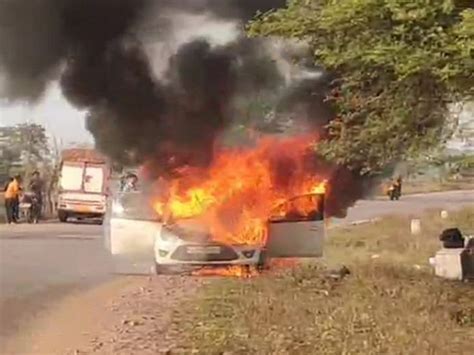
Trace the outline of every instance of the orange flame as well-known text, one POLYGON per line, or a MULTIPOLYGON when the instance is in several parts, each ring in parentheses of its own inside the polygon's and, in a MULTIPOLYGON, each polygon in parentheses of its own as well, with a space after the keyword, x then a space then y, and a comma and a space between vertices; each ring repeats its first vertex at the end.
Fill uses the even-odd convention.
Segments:
MULTIPOLYGON (((325 192, 327 183, 323 176, 317 176, 306 167, 308 153, 313 154, 311 150, 315 142, 314 136, 281 139, 271 138, 262 139, 255 148, 243 150, 223 150, 217 153, 211 166, 205 169, 185 167, 179 170, 180 177, 170 181, 163 196, 157 197, 153 203, 155 211, 165 218, 163 220, 196 217, 209 228, 216 241, 238 244, 261 245, 266 240, 266 224, 277 206, 282 204, 289 198, 310 193, 320 194, 325 192)), ((299 207, 311 210, 314 206, 310 205, 299 207)))
POLYGON ((255 268, 247 268, 243 266, 238 266, 236 265, 234 266, 215 267, 209 268, 203 268, 192 272, 192 275, 197 276, 230 276, 244 278, 250 278, 259 274, 255 268))

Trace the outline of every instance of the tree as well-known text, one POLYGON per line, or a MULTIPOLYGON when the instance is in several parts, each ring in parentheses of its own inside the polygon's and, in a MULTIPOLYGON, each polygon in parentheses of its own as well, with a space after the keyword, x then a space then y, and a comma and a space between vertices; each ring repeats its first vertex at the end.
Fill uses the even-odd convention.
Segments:
POLYGON ((27 123, 9 127, 2 127, 2 139, 3 144, 2 149, 2 158, 4 166, 8 173, 20 173, 27 174, 32 170, 48 164, 50 152, 48 139, 44 127, 40 125, 27 123), (10 170, 15 170, 14 172, 10 170))
POLYGON ((444 129, 450 104, 471 100, 474 93, 474 4, 467 0, 291 0, 286 8, 260 15, 249 26, 249 34, 253 36, 277 36, 306 41, 311 48, 316 64, 323 66, 334 78, 327 96, 337 115, 327 127, 327 139, 317 147, 319 153, 331 160, 349 167, 363 174, 378 174, 387 166, 399 160, 410 157, 445 140, 447 133, 444 129))
POLYGON ((463 106, 463 110, 459 116, 458 123, 453 136, 454 139, 457 139, 467 146, 471 146, 474 147, 474 102, 470 102, 463 106))

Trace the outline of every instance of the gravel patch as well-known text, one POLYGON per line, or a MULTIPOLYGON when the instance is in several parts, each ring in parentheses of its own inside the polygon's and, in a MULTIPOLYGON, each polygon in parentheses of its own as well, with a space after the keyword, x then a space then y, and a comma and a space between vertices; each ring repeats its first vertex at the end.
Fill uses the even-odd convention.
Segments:
POLYGON ((205 280, 193 277, 173 276, 159 276, 151 278, 136 290, 126 292, 111 301, 107 306, 114 315, 112 323, 101 335, 92 338, 87 346, 73 351, 72 354, 128 354, 175 354, 175 341, 179 335, 179 331, 172 325, 178 321, 175 317, 177 308, 188 299, 192 298, 198 288, 205 280))

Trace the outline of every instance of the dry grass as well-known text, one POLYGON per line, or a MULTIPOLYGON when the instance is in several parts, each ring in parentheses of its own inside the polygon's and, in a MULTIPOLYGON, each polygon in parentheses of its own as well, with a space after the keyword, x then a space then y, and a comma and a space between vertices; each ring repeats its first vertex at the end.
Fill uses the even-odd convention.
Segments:
POLYGON ((330 232, 330 239, 326 251, 326 260, 346 263, 359 261, 364 262, 376 254, 385 262, 426 266, 429 257, 433 256, 434 252, 440 248, 439 235, 444 228, 457 227, 466 235, 474 235, 474 207, 469 207, 457 212, 451 212, 449 218, 444 220, 439 217, 441 211, 435 210, 427 212, 423 217, 421 222, 422 228, 422 235, 412 236, 410 232, 410 221, 408 216, 393 216, 382 220, 374 224, 355 227, 344 227, 335 229, 330 232), (349 252, 349 259, 347 254, 349 252))
POLYGON ((444 226, 459 226, 464 231, 474 233, 474 207, 455 214, 450 220, 442 222, 432 213, 426 215, 423 221, 424 233, 416 237, 409 235, 409 220, 402 218, 389 218, 377 224, 334 230, 327 247, 327 259, 334 263, 345 263, 353 273, 339 282, 326 277, 322 263, 305 265, 276 274, 271 274, 248 280, 220 279, 203 288, 198 298, 177 313, 175 326, 180 330, 180 350, 186 353, 193 352, 207 354, 440 354, 472 354, 474 339, 474 288, 472 284, 449 282, 435 278, 427 265, 427 260, 439 246, 437 237, 444 226), (380 258, 372 258, 375 253, 380 258))

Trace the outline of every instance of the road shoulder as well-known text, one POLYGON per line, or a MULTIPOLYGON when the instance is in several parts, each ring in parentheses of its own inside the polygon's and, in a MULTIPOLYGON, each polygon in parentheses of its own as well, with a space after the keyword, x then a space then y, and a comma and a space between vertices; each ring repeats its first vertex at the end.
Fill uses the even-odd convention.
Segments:
POLYGON ((119 278, 91 290, 70 295, 57 303, 55 307, 31 322, 21 333, 11 337, 2 352, 12 354, 59 354, 63 355, 74 354, 129 354, 133 353, 154 354, 161 352, 172 346, 167 338, 167 333, 172 321, 173 310, 187 297, 193 294, 200 281, 194 278, 172 277, 140 277, 135 276, 119 278))

